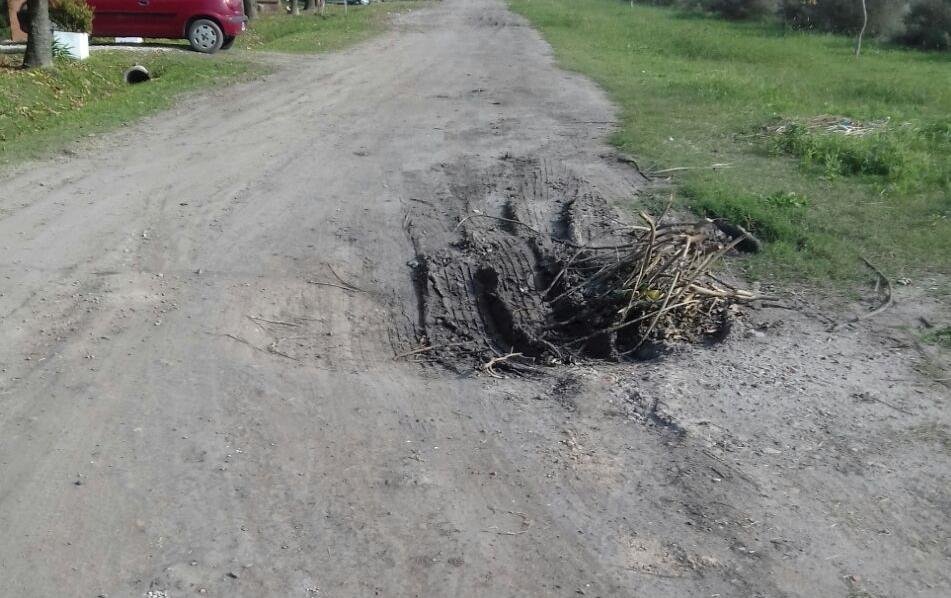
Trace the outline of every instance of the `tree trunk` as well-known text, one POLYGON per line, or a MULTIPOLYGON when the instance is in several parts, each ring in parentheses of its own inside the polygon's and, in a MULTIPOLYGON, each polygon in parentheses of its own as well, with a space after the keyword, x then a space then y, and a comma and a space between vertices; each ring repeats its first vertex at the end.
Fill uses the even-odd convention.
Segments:
POLYGON ((28 39, 23 64, 24 68, 48 67, 52 65, 52 42, 51 25, 49 17, 49 0, 28 0, 28 12, 30 19, 28 30, 28 39))
POLYGON ((297 0, 291 0, 291 14, 295 16, 299 16, 300 14, 300 10, 299 1, 297 0))
POLYGON ((868 14, 867 9, 866 0, 861 0, 862 11, 863 15, 863 23, 858 38, 855 53, 856 57, 860 56, 861 51, 862 47, 863 38, 867 27, 868 21, 868 14))
POLYGON ((304 10, 308 12, 312 12, 314 10, 315 6, 315 0, 305 0, 304 5, 304 10))
POLYGON ((324 0, 316 0, 319 14, 322 18, 324 16, 325 10, 326 1, 324 0))
POLYGON ((258 9, 256 0, 243 0, 244 10, 245 14, 249 20, 256 19, 258 16, 258 9))

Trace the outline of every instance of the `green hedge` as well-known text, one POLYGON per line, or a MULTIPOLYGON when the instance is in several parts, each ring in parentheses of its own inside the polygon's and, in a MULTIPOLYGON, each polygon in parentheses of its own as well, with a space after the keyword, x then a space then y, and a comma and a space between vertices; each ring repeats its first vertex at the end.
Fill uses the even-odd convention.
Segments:
MULTIPOLYGON (((860 0, 633 0, 637 3, 648 5, 673 6, 689 11, 700 11, 733 20, 776 18, 785 26, 795 29, 831 32, 848 35, 856 35, 864 23, 860 0)), ((866 0, 868 13, 867 37, 888 40, 925 50, 951 50, 951 0, 866 0)))
POLYGON ((951 0, 920 0, 914 4, 904 20, 905 28, 904 32, 901 36, 901 41, 908 45, 930 50, 951 50, 951 0))

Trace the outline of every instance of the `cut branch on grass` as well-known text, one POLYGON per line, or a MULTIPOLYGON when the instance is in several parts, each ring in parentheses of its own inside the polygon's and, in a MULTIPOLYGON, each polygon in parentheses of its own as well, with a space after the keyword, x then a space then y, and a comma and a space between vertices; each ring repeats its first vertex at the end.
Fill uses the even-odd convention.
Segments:
POLYGON ((732 165, 728 163, 716 163, 705 166, 681 166, 664 169, 653 171, 649 173, 652 176, 656 176, 666 174, 670 174, 678 172, 696 170, 715 170, 732 167, 732 165))

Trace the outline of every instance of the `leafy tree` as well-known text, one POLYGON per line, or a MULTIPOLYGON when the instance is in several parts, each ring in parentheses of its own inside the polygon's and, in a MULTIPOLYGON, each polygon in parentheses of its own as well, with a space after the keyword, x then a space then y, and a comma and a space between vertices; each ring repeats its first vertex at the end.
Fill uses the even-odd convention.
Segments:
POLYGON ((865 22, 867 35, 881 36, 893 33, 901 28, 901 19, 906 2, 899 0, 781 0, 780 13, 787 24, 798 29, 812 29, 853 35, 857 35, 865 22))
POLYGON ((725 18, 737 20, 755 18, 761 17, 773 11, 775 7, 775 0, 701 0, 701 6, 705 9, 720 15, 725 18))
POLYGON ((924 49, 939 50, 951 50, 951 0, 919 0, 911 8, 904 20, 905 26, 905 32, 899 39, 906 44, 924 49))

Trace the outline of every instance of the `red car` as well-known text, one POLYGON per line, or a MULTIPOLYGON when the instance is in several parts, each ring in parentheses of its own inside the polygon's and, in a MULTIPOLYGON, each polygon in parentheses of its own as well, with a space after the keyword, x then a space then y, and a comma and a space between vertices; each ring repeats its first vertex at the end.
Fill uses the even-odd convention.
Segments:
MULTIPOLYGON (((194 50, 205 53, 213 53, 221 49, 229 49, 237 36, 246 29, 247 23, 242 0, 85 0, 94 11, 92 35, 100 37, 127 37, 187 39, 194 50)), ((19 15, 22 23, 26 15, 19 15)))

